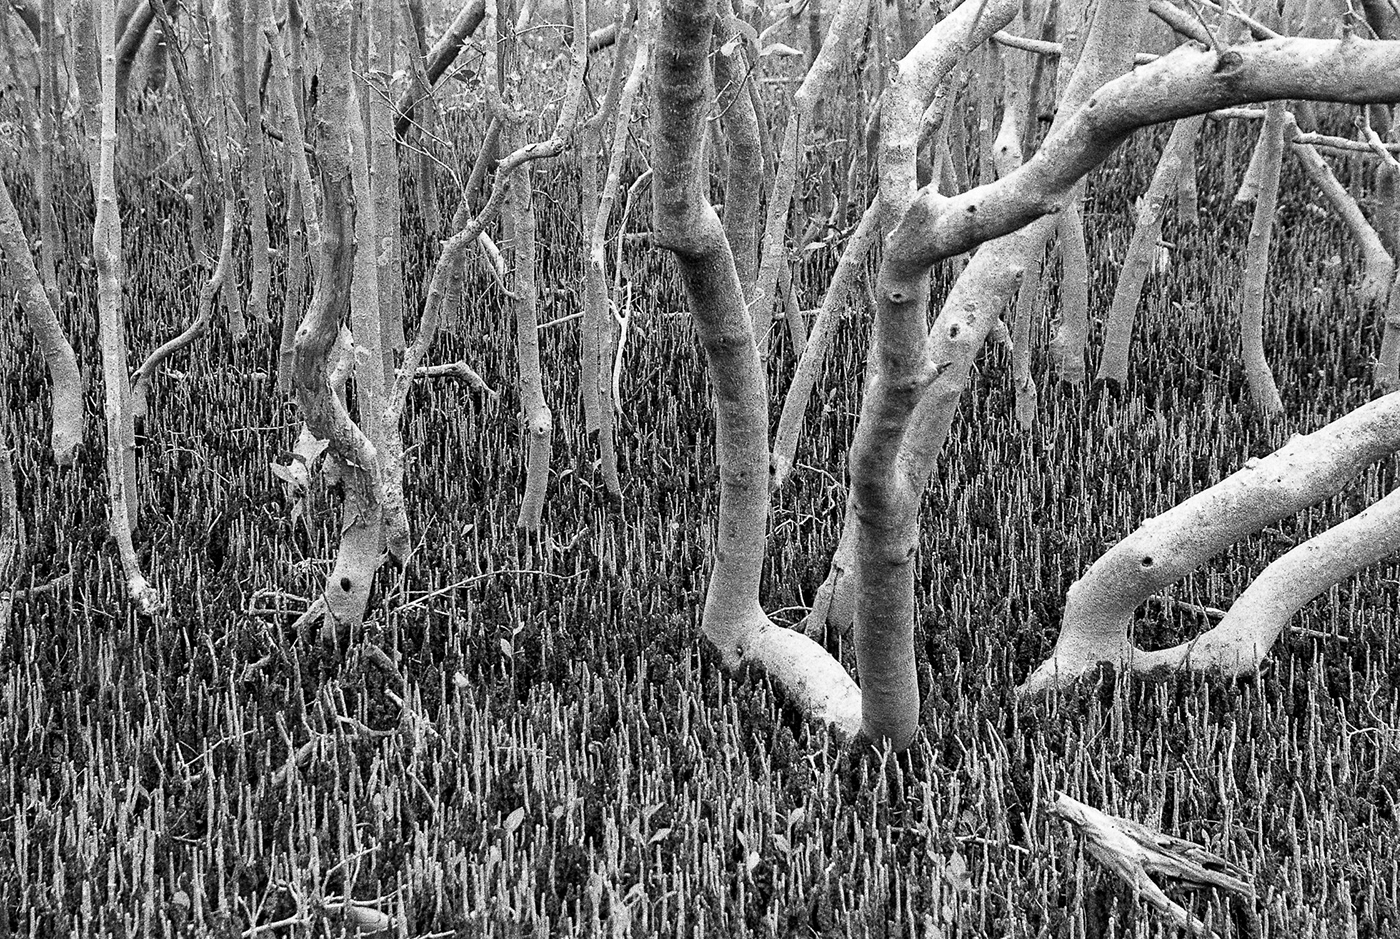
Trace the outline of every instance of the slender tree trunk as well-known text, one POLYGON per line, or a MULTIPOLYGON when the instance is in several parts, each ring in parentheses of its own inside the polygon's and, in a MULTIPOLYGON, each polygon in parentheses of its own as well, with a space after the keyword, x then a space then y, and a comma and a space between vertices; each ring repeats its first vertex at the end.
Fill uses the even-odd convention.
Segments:
POLYGON ((391 55, 395 34, 394 0, 367 0, 366 24, 370 26, 368 65, 369 132, 372 149, 370 167, 377 230, 371 244, 378 271, 379 308, 382 322, 385 374, 391 377, 395 354, 403 351, 405 345, 403 321, 405 300, 401 240, 401 214, 399 166, 389 107, 391 55))
POLYGON ((765 168, 754 104, 746 86, 753 78, 751 71, 756 64, 748 62, 739 25, 742 21, 731 11, 720 11, 716 41, 722 44, 713 57, 721 129, 729 145, 724 192, 723 224, 747 298, 752 303, 758 275, 759 204, 765 177, 765 168))
POLYGON ((268 321, 268 302, 271 279, 269 235, 267 221, 267 191, 265 174, 263 117, 259 83, 256 79, 262 60, 260 49, 264 0, 240 0, 245 12, 245 19, 237 24, 231 20, 230 27, 242 40, 244 71, 244 110, 247 154, 244 169, 248 206, 248 218, 250 245, 250 283, 246 309, 247 317, 258 324, 268 321))
MULTIPOLYGON (((442 224, 436 189, 434 160, 432 151, 437 126, 438 110, 432 96, 432 87, 427 75, 427 59, 430 53, 426 37, 426 20, 422 0, 403 0, 403 6, 411 33, 413 54, 409 55, 414 101, 414 122, 418 129, 417 142, 418 150, 413 161, 414 171, 414 184, 417 192, 419 208, 426 229, 432 237, 438 237, 442 224)), ((396 115, 396 124, 402 117, 396 115)))
POLYGON ((1098 381, 1111 381, 1126 388, 1129 366, 1129 352, 1136 313, 1147 276, 1155 262, 1168 198, 1177 193, 1179 175, 1193 150, 1205 117, 1198 116, 1177 122, 1164 149, 1156 171, 1147 191, 1140 200, 1136 225, 1121 268, 1108 319, 1103 352, 1097 377, 1098 381))
POLYGON ((1270 246, 1277 203, 1284 134, 1285 101, 1270 102, 1258 145, 1259 185, 1246 252, 1240 327, 1245 374, 1253 403, 1267 418, 1282 416, 1283 405, 1265 353, 1263 321, 1270 246))
POLYGON ((632 51, 628 26, 624 25, 615 47, 616 64, 603 108, 589 124, 583 143, 585 221, 592 219, 585 276, 585 303, 583 331, 584 362, 582 372, 586 429, 597 440, 601 472, 608 497, 614 506, 620 506, 622 494, 617 464, 615 432, 615 405, 612 380, 615 345, 615 322, 609 306, 606 266, 607 224, 618 194, 634 103, 646 66, 648 46, 632 51), (615 113, 606 177, 599 193, 597 163, 591 154, 601 151, 601 137, 611 111, 615 113), (627 66, 625 83, 617 88, 627 66))
POLYGON ((109 531, 117 543, 128 592, 142 612, 152 616, 160 607, 159 596, 144 576, 131 536, 137 522, 134 445, 122 311, 121 221, 118 211, 115 178, 116 118, 116 63, 113 0, 101 0, 100 14, 96 18, 101 61, 101 132, 97 178, 97 213, 93 231, 93 249, 98 281, 98 319, 102 354, 106 431, 106 461, 109 490, 109 531))
MULTIPOLYGON (((377 205, 370 176, 370 153, 363 122, 357 119, 348 128, 351 146, 350 165, 355 201, 355 232, 354 261, 350 305, 351 329, 355 344, 354 370, 360 427, 377 450, 383 444, 380 428, 384 402, 387 350, 385 346, 378 267, 375 247, 381 227, 377 218, 377 205)), ((358 94, 352 90, 350 96, 351 113, 356 119, 360 114, 358 94)))

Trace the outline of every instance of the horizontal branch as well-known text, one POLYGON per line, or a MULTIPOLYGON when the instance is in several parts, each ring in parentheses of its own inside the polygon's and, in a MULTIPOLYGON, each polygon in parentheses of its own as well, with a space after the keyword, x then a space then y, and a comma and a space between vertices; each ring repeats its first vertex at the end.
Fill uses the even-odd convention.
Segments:
POLYGON ((1400 100, 1400 42, 1348 40, 1278 39, 1231 48, 1219 54, 1197 46, 1182 46, 1162 58, 1102 87, 1062 128, 1052 133, 1032 159, 1010 175, 952 197, 941 196, 934 185, 924 187, 891 236, 889 263, 912 272, 967 251, 986 241, 1013 232, 1038 217, 1057 211, 1075 184, 1103 161, 1138 128, 1251 102, 1282 99, 1332 101, 1361 104, 1400 100))

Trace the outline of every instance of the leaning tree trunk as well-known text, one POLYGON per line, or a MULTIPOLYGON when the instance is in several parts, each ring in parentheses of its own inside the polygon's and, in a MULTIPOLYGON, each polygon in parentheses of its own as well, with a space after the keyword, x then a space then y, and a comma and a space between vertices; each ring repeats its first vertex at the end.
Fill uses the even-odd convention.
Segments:
POLYGON ((1101 662, 1138 671, 1174 668, 1219 669, 1235 674, 1254 670, 1273 644, 1288 617, 1306 601, 1360 568, 1396 550, 1397 507, 1394 493, 1355 518, 1291 551, 1264 572, 1215 628, 1180 647, 1154 652, 1136 650, 1129 637, 1134 614, 1140 605, 1244 537, 1334 495, 1371 464, 1400 450, 1400 393, 1394 393, 1359 408, 1310 435, 1295 437, 1268 457, 1250 459, 1241 470, 1142 525, 1099 558, 1068 592, 1061 631, 1052 656, 1040 665, 1022 687, 1022 692, 1038 692, 1067 685, 1101 662))
POLYGON ((1240 316, 1241 341, 1245 375, 1253 404, 1265 417, 1276 418, 1283 414, 1283 405, 1265 352, 1264 329, 1265 290, 1269 265, 1269 255, 1277 203, 1285 128, 1284 124, 1285 102, 1275 101, 1270 104, 1255 152, 1259 160, 1258 189, 1246 252, 1243 292, 1240 316))
POLYGON ((35 268, 27 239, 5 183, 0 178, 0 254, 9 260, 13 277, 18 283, 20 301, 50 376, 51 448, 57 463, 65 468, 74 465, 82 442, 84 421, 82 379, 72 347, 64 334, 50 301, 50 297, 35 268))
POLYGON ((1137 221, 1119 275, 1107 323, 1104 346, 1097 378, 1101 381, 1111 381, 1122 387, 1127 385, 1130 346, 1136 313, 1147 276, 1157 256, 1168 197, 1177 194, 1179 177, 1194 151, 1204 117, 1198 116, 1177 122, 1164 149, 1155 174, 1139 205, 1137 221))

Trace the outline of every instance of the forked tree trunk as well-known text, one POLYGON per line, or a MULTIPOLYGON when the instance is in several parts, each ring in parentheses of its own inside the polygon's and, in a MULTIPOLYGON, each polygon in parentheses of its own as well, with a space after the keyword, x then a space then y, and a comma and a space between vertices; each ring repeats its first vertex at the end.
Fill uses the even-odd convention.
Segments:
MULTIPOLYGON (((955 283, 930 333, 925 333, 912 298, 925 294, 929 265, 917 257, 923 238, 901 232, 924 198, 942 198, 932 183, 916 198, 912 141, 924 106, 942 75, 948 74, 963 49, 973 47, 1009 22, 1018 9, 1017 4, 988 2, 981 10, 965 6, 938 25, 900 64, 901 79, 909 75, 907 92, 886 100, 881 164, 883 200, 901 192, 904 218, 889 241, 881 272, 877 319, 891 311, 906 319, 905 372, 899 380, 899 395, 880 403, 886 425, 870 424, 863 433, 875 445, 874 462, 862 471, 879 475, 894 492, 884 509, 903 519, 898 528, 884 531, 883 555, 870 559, 895 573, 901 550, 911 557, 917 540, 917 501, 932 476, 978 352, 1055 232, 1056 216, 982 246, 955 283), (927 366, 914 361, 926 354, 927 366)), ((1066 93, 1066 101, 1084 101, 1101 82, 1128 67, 1141 11, 1123 7, 1099 7, 1105 25, 1090 33, 1089 48, 1066 93)), ((855 608, 858 637, 863 575, 859 561, 864 534, 844 530, 840 544, 851 548, 855 571, 836 562, 814 605, 807 631, 814 634, 821 624, 812 617, 828 616, 827 626, 842 631, 850 626, 830 616, 855 608)), ((887 630, 912 650, 913 618, 912 562, 899 575, 901 606, 883 604, 872 595, 869 602, 886 616, 887 630)), ((877 415, 869 401, 885 391, 867 381, 867 401, 862 408, 862 424, 877 415)), ((844 522, 847 529, 861 525, 855 498, 844 522)), ((1068 125, 1073 111, 1062 108, 1053 127, 1068 125)), ((980 190, 997 187, 1019 176, 1019 170, 980 190)), ((860 428, 852 451, 854 492, 856 449, 862 444, 860 428)), ((872 362, 885 366, 884 353, 872 352, 872 362)))
POLYGON ((1068 591, 1061 631, 1053 653, 1028 679, 1021 692, 1034 693, 1067 685, 1100 663, 1140 671, 1174 668, 1221 669, 1234 675, 1254 670, 1271 647, 1289 616, 1308 600, 1356 570, 1396 550, 1397 507, 1394 493, 1353 519, 1294 549, 1265 571, 1214 629, 1179 647, 1155 652, 1135 650, 1129 636, 1135 611, 1149 596, 1160 593, 1236 542, 1279 519, 1288 517, 1337 493, 1368 466, 1400 449, 1400 394, 1392 394, 1357 409, 1312 434, 1295 438, 1267 457, 1251 459, 1236 473, 1147 522, 1102 555, 1068 591))
POLYGON ((707 61, 714 14, 713 1, 698 3, 669 0, 663 7, 655 57, 653 145, 654 228, 658 244, 674 253, 715 394, 720 478, 719 515, 716 548, 702 616, 702 629, 729 668, 752 664, 767 671, 806 712, 851 738, 860 732, 861 693, 838 662, 805 635, 778 627, 765 616, 759 598, 769 499, 766 394, 754 328, 723 227, 704 194, 703 143, 712 92, 707 61))
POLYGON ((324 615, 324 634, 334 635, 340 628, 357 626, 362 620, 379 557, 383 525, 381 479, 375 447, 349 415, 331 383, 331 358, 349 303, 354 271, 355 201, 347 133, 359 116, 350 110, 350 38, 351 0, 321 0, 316 7, 323 55, 320 112, 325 128, 318 151, 321 169, 322 226, 315 287, 307 313, 298 330, 294 349, 295 387, 308 430, 318 438, 327 440, 344 491, 341 536, 335 563, 321 596, 299 625, 305 628, 324 615))

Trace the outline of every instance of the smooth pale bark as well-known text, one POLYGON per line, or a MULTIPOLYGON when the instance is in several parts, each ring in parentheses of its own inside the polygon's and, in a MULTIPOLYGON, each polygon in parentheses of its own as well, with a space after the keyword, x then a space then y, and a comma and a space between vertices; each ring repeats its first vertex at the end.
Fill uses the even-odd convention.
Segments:
POLYGON ((1234 602, 1219 624, 1196 638, 1171 649, 1141 653, 1132 662, 1134 670, 1149 672, 1182 668, 1217 671, 1234 677, 1255 673, 1291 619, 1305 604, 1340 582, 1400 551, 1400 490, 1396 490, 1356 515, 1298 546, 1269 565, 1234 602))
POLYGON ((355 202, 348 134, 357 118, 350 106, 350 0, 321 0, 316 7, 323 57, 319 111, 325 126, 318 149, 323 215, 315 286, 307 313, 299 327, 294 346, 294 385, 307 430, 327 444, 344 492, 341 531, 336 560, 321 596, 298 625, 304 628, 324 616, 323 635, 332 639, 340 628, 357 626, 362 620, 375 572, 378 568, 383 523, 381 477, 375 445, 353 421, 332 384, 332 355, 348 310, 354 271, 355 202))
POLYGON ((134 446, 122 312, 121 220, 118 211, 115 177, 116 122, 114 8, 113 0, 102 0, 100 14, 96 19, 102 71, 101 130, 96 181, 97 208, 92 241, 97 277, 97 298, 104 390, 104 412, 106 420, 106 465, 109 490, 109 531, 117 544, 129 596, 144 614, 153 615, 160 609, 160 597, 144 576, 131 537, 136 523, 134 446))
POLYGON ((34 264, 27 239, 5 183, 0 178, 0 253, 9 261, 11 273, 29 326, 49 374, 50 384, 51 449, 59 466, 73 467, 82 443, 84 426, 82 377, 71 345, 66 337, 34 264))
MULTIPOLYGON (((1355 410, 1309 435, 1297 436, 1265 458, 1249 460, 1241 470, 1142 525, 1103 554, 1068 591, 1060 635, 1052 655, 1035 670, 1020 691, 1030 694, 1067 685, 1103 661, 1118 667, 1151 667, 1187 658, 1183 651, 1153 657, 1134 648, 1129 636, 1135 611, 1148 597, 1163 591, 1233 544, 1278 519, 1288 517, 1337 493, 1366 467, 1400 449, 1400 394, 1393 393, 1355 410)), ((1335 562, 1335 581, 1351 573, 1346 557, 1335 562)), ((1258 647, 1257 634, 1240 651, 1246 659, 1258 647)), ((1390 516, 1388 503, 1374 518, 1390 516)))
POLYGON ((1136 313, 1147 276, 1155 261, 1168 199, 1177 194, 1179 178, 1189 156, 1194 150, 1205 117, 1197 116, 1178 121, 1173 128, 1147 192, 1141 197, 1136 224, 1120 272, 1108 318, 1103 351, 1097 376, 1098 381, 1110 380, 1123 387, 1127 384, 1130 347, 1136 313))
MULTIPOLYGON (((1305 171, 1349 230, 1361 254, 1364 266, 1361 280, 1358 286, 1358 294, 1366 303, 1379 303, 1387 297, 1395 270, 1395 264, 1378 229, 1371 224, 1350 192, 1341 184, 1316 146, 1308 141, 1316 139, 1316 135, 1302 134, 1294 114, 1284 111, 1284 139, 1290 144, 1288 148, 1299 161, 1305 171)), ((1268 112, 1264 109, 1236 109, 1216 111, 1215 116, 1233 119, 1262 120, 1268 112)))
POLYGON ((1059 214, 1056 228, 1061 265, 1060 307, 1049 346, 1054 369, 1062 383, 1074 387, 1082 385, 1086 372, 1085 358, 1089 329, 1089 313, 1088 258, 1081 203, 1072 198, 1059 214))
POLYGON ((1268 418, 1282 416, 1283 406, 1264 348, 1263 321, 1270 249, 1277 206, 1284 134, 1284 101, 1270 102, 1256 151, 1258 158, 1258 187, 1246 252, 1240 319, 1242 352, 1245 375, 1251 398, 1256 408, 1268 418))
MULTIPOLYGON (((579 133, 581 170, 580 205, 585 250, 590 258, 584 272, 583 311, 580 341, 580 395, 584 413, 586 435, 598 446, 603 476, 616 475, 615 453, 603 454, 612 437, 612 415, 605 410, 605 398, 610 390, 606 375, 613 334, 614 317, 609 307, 605 269, 590 262, 593 242, 606 239, 607 212, 600 217, 601 196, 598 160, 606 153, 603 142, 606 129, 618 110, 618 100, 629 64, 629 56, 635 55, 630 43, 631 20, 624 22, 601 103, 593 116, 581 124, 579 133), (603 435, 604 420, 609 424, 607 439, 603 435)), ((628 10, 619 7, 617 16, 625 16, 628 10)))
MULTIPOLYGON (((856 542, 856 647, 863 693, 865 733, 877 739, 908 740, 917 722, 918 706, 913 647, 914 609, 913 561, 918 539, 918 505, 975 357, 985 337, 999 325, 999 314, 1022 281, 1030 254, 1042 250, 1051 226, 1039 225, 997 246, 984 246, 964 271, 930 332, 924 324, 929 267, 907 263, 910 244, 894 236, 888 243, 878 279, 876 320, 864 401, 851 452, 852 506, 846 523, 860 526, 856 542)), ((916 210, 917 141, 921 116, 936 85, 958 60, 957 49, 973 48, 1011 20, 1019 5, 1003 9, 990 2, 977 9, 965 5, 938 25, 900 64, 884 99, 881 163, 882 197, 896 209, 916 210)), ((1102 55, 1084 55, 1087 65, 1071 80, 1092 89, 1101 79, 1094 70, 1115 67, 1125 45, 1120 41, 1102 55)), ((1098 30, 1099 41, 1109 46, 1114 27, 1136 34, 1134 9, 1099 8, 1105 27, 1098 30)))
POLYGON ((760 608, 759 595, 769 501, 766 391, 753 324, 723 228, 702 189, 703 143, 711 95, 706 59, 714 13, 713 0, 697 3, 672 0, 664 4, 654 60, 657 72, 653 84, 653 203, 655 236, 659 245, 672 251, 679 269, 715 396, 720 476, 720 499, 716 549, 702 616, 702 629, 730 668, 749 663, 767 671, 800 707, 850 738, 860 733, 860 691, 833 658, 805 635, 773 624, 760 608))
POLYGON ((930 188, 923 190, 894 233, 893 240, 910 245, 900 252, 900 265, 925 270, 934 262, 965 252, 977 244, 1018 229, 1036 217, 1056 211, 1081 177, 1104 160, 1138 128, 1255 101, 1294 98, 1359 104, 1400 99, 1400 42, 1350 40, 1276 39, 1238 46, 1220 54, 1186 45, 1100 88, 1088 104, 1049 136, 1035 156, 1008 177, 949 198, 930 188))

